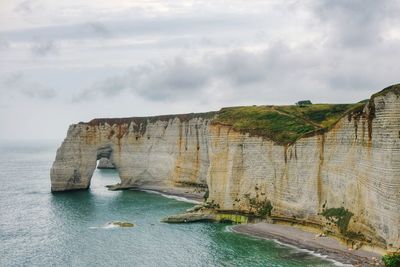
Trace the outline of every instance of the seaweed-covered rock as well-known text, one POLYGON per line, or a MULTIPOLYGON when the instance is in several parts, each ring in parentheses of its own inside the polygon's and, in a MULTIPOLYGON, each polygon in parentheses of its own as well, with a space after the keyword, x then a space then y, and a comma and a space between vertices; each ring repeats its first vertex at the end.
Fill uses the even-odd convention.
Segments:
POLYGON ((121 227, 134 227, 134 224, 129 222, 119 221, 113 221, 108 224, 110 225, 121 227))

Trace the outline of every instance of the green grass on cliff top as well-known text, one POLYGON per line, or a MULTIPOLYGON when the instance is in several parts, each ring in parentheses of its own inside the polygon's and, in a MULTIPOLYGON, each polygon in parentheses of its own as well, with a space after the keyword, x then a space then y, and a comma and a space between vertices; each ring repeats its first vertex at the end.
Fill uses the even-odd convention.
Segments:
POLYGON ((313 104, 302 107, 296 106, 256 106, 236 107, 224 108, 219 111, 213 122, 232 126, 235 130, 253 135, 265 137, 272 140, 278 144, 283 145, 292 143, 305 134, 327 129, 331 127, 343 116, 351 110, 363 107, 366 103, 359 103, 355 104, 313 104))
POLYGON ((110 125, 119 124, 129 124, 133 122, 141 129, 145 130, 148 122, 163 121, 168 121, 172 119, 178 118, 182 121, 187 121, 198 117, 212 119, 212 123, 217 124, 231 125, 235 130, 252 135, 264 137, 269 139, 280 145, 284 145, 292 143, 306 134, 309 135, 330 129, 340 118, 349 113, 361 114, 364 106, 376 97, 384 95, 391 92, 400 97, 400 84, 394 84, 373 95, 371 99, 367 99, 355 104, 314 104, 301 107, 297 106, 258 106, 232 107, 224 108, 217 112, 197 113, 169 115, 146 117, 114 118, 105 118, 95 119, 87 123, 90 125, 97 125, 106 123, 110 125))

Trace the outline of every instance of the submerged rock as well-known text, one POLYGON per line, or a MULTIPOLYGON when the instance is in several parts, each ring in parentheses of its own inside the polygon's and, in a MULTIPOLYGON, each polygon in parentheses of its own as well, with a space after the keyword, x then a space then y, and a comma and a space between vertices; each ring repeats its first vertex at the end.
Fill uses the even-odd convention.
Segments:
POLYGON ((108 224, 111 225, 112 225, 120 227, 134 227, 134 224, 129 222, 115 221, 113 221, 108 224))
POLYGON ((114 191, 115 191, 123 189, 120 183, 117 184, 109 185, 104 186, 107 188, 109 189, 107 190, 114 191))

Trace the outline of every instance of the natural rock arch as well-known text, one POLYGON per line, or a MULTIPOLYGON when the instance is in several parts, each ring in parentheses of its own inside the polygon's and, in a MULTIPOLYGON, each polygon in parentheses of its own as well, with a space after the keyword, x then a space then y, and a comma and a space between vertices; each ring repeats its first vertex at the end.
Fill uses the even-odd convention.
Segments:
MULTIPOLYGON (((61 191, 83 189, 88 189, 90 186, 92 177, 97 165, 97 161, 101 159, 107 159, 112 163, 113 149, 110 144, 102 146, 92 145, 93 146, 88 145, 84 148, 80 143, 78 151, 73 148, 77 145, 66 140, 62 147, 57 152, 57 160, 53 165, 51 170, 52 184, 52 191, 61 191), (59 177, 64 177, 63 179, 59 179, 59 177), (64 178, 69 176, 68 180, 64 178), (61 154, 61 150, 63 150, 61 154)), ((113 164, 118 173, 118 166, 114 163, 113 164)))
POLYGON ((96 161, 102 158, 109 158, 118 172, 121 182, 116 188, 120 189, 146 185, 168 186, 187 186, 206 185, 206 179, 209 166, 208 133, 208 125, 211 119, 203 118, 201 113, 198 117, 186 116, 174 116, 157 118, 154 122, 150 123, 141 118, 135 118, 118 121, 103 119, 88 123, 82 123, 71 125, 66 138, 57 152, 56 159, 51 170, 51 177, 52 191, 63 191, 89 188, 92 175, 96 167, 96 161))

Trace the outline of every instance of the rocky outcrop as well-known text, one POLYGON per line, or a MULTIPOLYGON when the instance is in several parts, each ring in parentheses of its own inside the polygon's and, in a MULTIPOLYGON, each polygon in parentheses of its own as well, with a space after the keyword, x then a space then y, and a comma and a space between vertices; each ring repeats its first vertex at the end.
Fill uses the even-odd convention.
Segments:
POLYGON ((114 119, 97 119, 87 123, 79 123, 70 126, 65 140, 57 152, 56 159, 51 170, 51 177, 52 191, 60 191, 80 189, 87 189, 90 185, 90 181, 98 159, 107 158, 111 160, 118 172, 121 180, 120 188, 127 188, 135 186, 150 185, 180 186, 205 185, 209 166, 208 125, 215 113, 177 115, 142 118, 114 119))
POLYGON ((302 223, 310 225, 322 226, 324 230, 338 233, 351 239, 357 237, 373 245, 391 248, 399 248, 400 222, 400 98, 392 91, 384 95, 375 97, 365 108, 363 114, 352 114, 343 118, 328 132, 302 138, 290 146, 279 146, 260 137, 253 137, 232 131, 228 126, 218 126, 210 127, 211 160, 209 181, 210 201, 217 203, 225 210, 243 210, 257 212, 267 200, 271 201, 272 215, 275 219, 302 223), (323 216, 324 210, 333 210, 332 216, 323 216))
POLYGON ((130 227, 134 227, 134 224, 129 222, 117 221, 113 221, 109 223, 108 222, 108 226, 112 226, 125 228, 130 227))
POLYGON ((261 217, 269 217, 276 221, 283 221, 317 227, 348 240, 357 240, 363 243, 397 251, 400 247, 400 87, 394 86, 374 95, 362 110, 353 111, 342 118, 328 131, 319 131, 307 134, 292 144, 279 145, 266 137, 235 131, 231 126, 213 123, 214 113, 195 114, 141 118, 113 119, 98 119, 90 122, 71 125, 66 138, 59 149, 51 171, 52 191, 61 191, 88 188, 97 160, 103 157, 108 158, 113 162, 121 178, 120 188, 138 187, 148 184, 168 186, 181 186, 208 185, 208 201, 216 210, 250 214, 261 217))
POLYGON ((115 169, 115 166, 114 165, 109 158, 105 158, 103 157, 98 160, 97 168, 100 169, 115 169))

